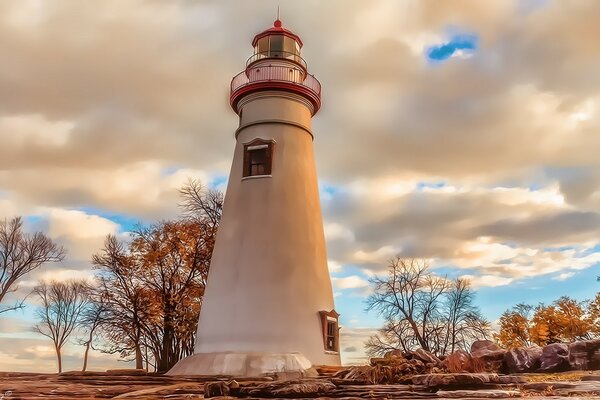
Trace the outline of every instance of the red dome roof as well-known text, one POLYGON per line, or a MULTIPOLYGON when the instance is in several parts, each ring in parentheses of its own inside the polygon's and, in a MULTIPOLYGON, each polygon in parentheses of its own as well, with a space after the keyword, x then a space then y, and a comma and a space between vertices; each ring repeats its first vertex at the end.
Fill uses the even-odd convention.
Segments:
POLYGON ((302 47, 303 43, 299 36, 288 30, 282 27, 282 23, 278 18, 274 23, 272 27, 260 33, 255 36, 252 42, 252 46, 256 46, 259 39, 268 36, 272 34, 282 34, 293 39, 298 42, 298 44, 302 47))

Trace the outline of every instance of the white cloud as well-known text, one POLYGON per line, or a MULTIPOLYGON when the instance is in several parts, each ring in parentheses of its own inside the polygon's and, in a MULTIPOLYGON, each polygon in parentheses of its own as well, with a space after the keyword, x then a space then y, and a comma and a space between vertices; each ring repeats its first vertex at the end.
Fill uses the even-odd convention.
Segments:
POLYGON ((513 282, 514 279, 507 277, 502 277, 494 275, 464 275, 460 278, 468 279, 471 283, 474 288, 481 287, 494 287, 507 285, 513 282))
MULTIPOLYGON (((576 279, 571 274, 599 263, 600 205, 599 113, 600 93, 598 84, 599 42, 598 1, 552 2, 529 13, 520 13, 514 2, 500 0, 443 2, 331 0, 325 9, 317 0, 308 0, 284 14, 284 25, 298 32, 304 40, 303 54, 325 88, 324 108, 314 120, 315 150, 320 179, 340 190, 322 196, 331 272, 339 272, 343 265, 354 265, 366 275, 380 272, 394 255, 430 259, 433 265, 463 270, 479 286, 502 286, 545 275, 576 279), (468 59, 429 67, 422 52, 429 44, 442 43, 449 26, 467 29, 478 37, 479 49, 468 59), (440 186, 418 186, 423 182, 445 182, 440 186)), ((36 1, 0 2, 0 44, 4 59, 0 82, 0 217, 17 215, 38 216, 51 236, 67 246, 70 256, 62 265, 48 266, 30 278, 87 274, 90 256, 100 248, 105 233, 120 232, 123 228, 88 209, 149 221, 177 216, 177 190, 190 176, 206 183, 229 172, 237 118, 227 105, 228 81, 244 64, 253 34, 273 23, 270 2, 146 2, 135 0, 76 3, 59 0, 48 4, 36 1), (222 34, 223 20, 231 29, 222 34)), ((337 297, 352 291, 365 294, 365 280, 359 276, 334 279, 337 297)), ((2 349, 3 359, 18 365, 21 359, 2 349)))
POLYGON ((563 281, 568 279, 574 276, 575 274, 575 272, 564 272, 552 278, 552 279, 560 281, 563 281))
POLYGON ((338 277, 332 277, 332 284, 334 289, 338 290, 351 289, 355 289, 364 288, 369 286, 369 282, 366 280, 356 275, 340 278, 338 277))

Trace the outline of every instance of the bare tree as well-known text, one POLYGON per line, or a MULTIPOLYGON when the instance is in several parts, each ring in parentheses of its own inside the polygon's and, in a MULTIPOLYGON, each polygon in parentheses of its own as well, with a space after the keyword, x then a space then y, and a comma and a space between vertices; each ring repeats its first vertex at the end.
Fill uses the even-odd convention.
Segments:
POLYGON ((15 217, 9 221, 5 219, 0 222, 0 314, 7 311, 19 309, 24 306, 24 299, 17 300, 12 306, 1 306, 5 296, 18 290, 18 281, 24 276, 48 262, 60 262, 64 257, 66 251, 41 232, 36 232, 30 235, 23 232, 22 217, 15 217))
POLYGON ((426 273, 429 267, 426 262, 414 259, 405 260, 398 257, 390 261, 387 277, 374 276, 370 281, 373 286, 373 293, 367 299, 367 310, 375 310, 381 314, 387 322, 394 322, 400 320, 408 324, 414 338, 422 349, 429 350, 429 344, 426 339, 426 332, 421 328, 429 326, 427 317, 431 314, 431 310, 427 310, 427 304, 423 299, 427 283, 426 273))
POLYGON ((387 321, 378 334, 370 338, 366 344, 369 355, 382 355, 393 348, 407 351, 419 347, 437 354, 444 354, 457 348, 466 348, 472 341, 486 336, 489 325, 482 317, 473 303, 473 294, 467 281, 462 280, 450 281, 444 277, 435 276, 429 272, 429 266, 424 260, 396 258, 390 261, 387 276, 372 278, 373 292, 367 299, 367 310, 375 310, 387 321))
POLYGON ((82 312, 79 324, 81 328, 85 331, 86 335, 85 339, 78 340, 78 342, 85 347, 82 370, 84 373, 87 369, 89 351, 92 347, 92 344, 101 324, 105 322, 105 306, 100 299, 100 298, 92 289, 90 293, 90 300, 89 302, 82 312))
POLYGON ((474 304, 474 293, 471 288, 470 281, 459 278, 453 281, 447 293, 445 303, 445 322, 446 330, 442 350, 442 354, 451 353, 458 349, 467 349, 473 341, 481 339, 487 339, 490 335, 490 324, 481 314, 479 310, 474 304))
POLYGON ((202 221, 204 224, 208 224, 210 228, 216 229, 218 227, 222 214, 224 199, 223 193, 217 190, 211 189, 205 189, 199 181, 191 179, 179 190, 180 195, 182 200, 179 205, 183 212, 184 217, 191 218, 202 221))
POLYGON ((37 317, 39 322, 34 326, 34 331, 38 332, 52 340, 56 351, 58 367, 58 373, 62 372, 62 358, 61 351, 64 345, 77 327, 82 313, 89 301, 89 287, 85 281, 79 280, 73 280, 64 282, 51 281, 50 283, 42 281, 35 287, 34 292, 39 297, 41 304, 37 311, 37 317))
POLYGON ((137 370, 143 368, 142 342, 143 328, 144 321, 148 321, 148 313, 152 311, 150 293, 145 289, 140 277, 142 273, 138 262, 127 252, 127 248, 112 235, 108 235, 105 241, 104 247, 101 252, 93 256, 92 262, 97 271, 96 276, 99 296, 95 300, 101 303, 103 311, 103 322, 100 327, 101 332, 107 343, 100 351, 111 354, 118 353, 124 358, 134 355, 137 370))

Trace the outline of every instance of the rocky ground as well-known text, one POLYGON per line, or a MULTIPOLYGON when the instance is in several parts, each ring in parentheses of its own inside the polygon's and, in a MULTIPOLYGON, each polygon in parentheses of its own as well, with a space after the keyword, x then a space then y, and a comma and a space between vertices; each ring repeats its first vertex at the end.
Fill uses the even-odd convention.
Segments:
POLYGON ((229 377, 180 376, 176 377, 147 373, 141 370, 115 370, 103 372, 70 372, 59 374, 0 373, 0 400, 31 399, 192 399, 196 398, 231 399, 317 398, 358 399, 362 398, 399 399, 495 399, 509 398, 552 399, 600 398, 600 363, 600 339, 566 344, 552 344, 542 348, 536 347, 501 349, 490 341, 474 342, 470 352, 458 351, 442 359, 422 349, 406 353, 394 351, 381 358, 371 359, 371 365, 351 367, 321 367, 314 371, 311 378, 295 379, 289 376, 271 376, 258 379, 233 379, 229 377))
POLYGON ((432 399, 475 399, 506 398, 553 399, 600 398, 600 372, 589 371, 573 373, 501 375, 490 373, 467 373, 414 375, 401 384, 370 384, 360 380, 335 377, 330 371, 322 371, 318 378, 284 381, 278 381, 268 378, 257 380, 232 380, 227 378, 187 377, 170 377, 145 373, 141 371, 120 371, 49 374, 0 373, 0 400, 28 399, 177 399, 212 398, 216 400, 242 398, 252 399, 281 398, 343 398, 432 399))

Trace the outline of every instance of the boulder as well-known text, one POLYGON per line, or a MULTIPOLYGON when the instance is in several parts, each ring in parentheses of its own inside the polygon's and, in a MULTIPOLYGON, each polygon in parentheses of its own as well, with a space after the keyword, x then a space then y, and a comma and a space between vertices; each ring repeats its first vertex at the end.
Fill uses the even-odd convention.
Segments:
POLYGON ((471 355, 465 351, 459 350, 453 353, 452 353, 445 358, 442 364, 445 369, 449 372, 453 373, 468 372, 482 372, 480 371, 476 371, 473 365, 471 355))
POLYGON ((556 372, 565 371, 570 369, 569 358, 569 347, 567 344, 559 343, 555 343, 543 347, 541 356, 540 357, 540 367, 537 371, 544 372, 556 372))
POLYGON ((388 359, 389 358, 404 357, 404 354, 402 350, 397 349, 386 352, 384 355, 384 358, 388 359))
POLYGON ((517 348, 512 348, 505 353, 504 358, 504 365, 507 373, 515 373, 532 372, 539 368, 541 363, 540 359, 542 354, 542 348, 538 346, 534 346, 525 348, 521 347, 517 348))
POLYGON ((499 372, 504 370, 504 358, 507 351, 498 347, 497 345, 490 341, 478 341, 473 343, 471 348, 476 350, 471 353, 474 369, 479 369, 479 371, 475 370, 474 372, 478 372, 482 370, 488 372, 499 372))
POLYGON ((473 353, 484 350, 489 351, 495 351, 500 350, 500 347, 495 343, 489 340, 477 340, 472 343, 471 347, 470 352, 473 353))
POLYGON ((569 364, 571 369, 576 370, 595 370, 600 369, 600 339, 595 340, 577 341, 569 344, 569 364))
POLYGON ((427 351, 421 348, 414 351, 411 351, 408 358, 414 360, 419 360, 426 365, 437 366, 441 365, 441 361, 438 357, 427 351))
POLYGON ((239 383, 234 380, 229 382, 221 381, 212 382, 208 382, 204 384, 204 398, 227 396, 239 389, 239 383))

